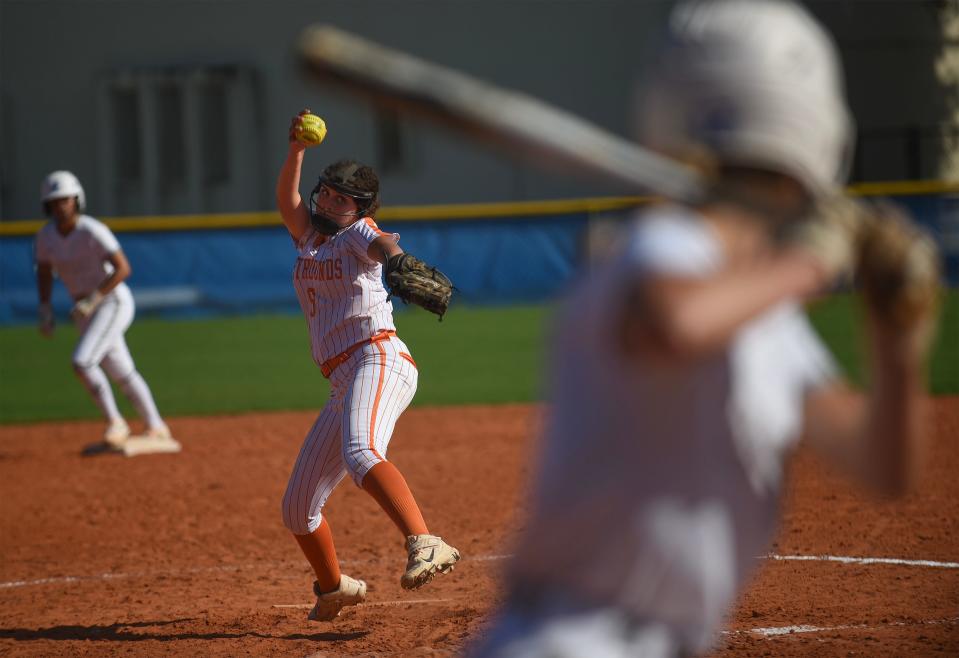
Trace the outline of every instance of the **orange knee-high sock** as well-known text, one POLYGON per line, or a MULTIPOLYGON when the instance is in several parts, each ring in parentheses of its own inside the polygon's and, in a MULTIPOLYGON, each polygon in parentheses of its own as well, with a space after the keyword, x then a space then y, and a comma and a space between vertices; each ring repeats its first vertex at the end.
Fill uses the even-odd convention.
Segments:
POLYGON ((313 569, 322 592, 329 592, 338 589, 341 575, 330 528, 325 518, 323 518, 319 527, 312 534, 302 535, 293 535, 313 569))
POLYGON ((383 461, 372 467, 363 478, 362 488, 373 497, 405 537, 410 535, 429 534, 426 524, 415 500, 404 478, 397 468, 389 462, 383 461))

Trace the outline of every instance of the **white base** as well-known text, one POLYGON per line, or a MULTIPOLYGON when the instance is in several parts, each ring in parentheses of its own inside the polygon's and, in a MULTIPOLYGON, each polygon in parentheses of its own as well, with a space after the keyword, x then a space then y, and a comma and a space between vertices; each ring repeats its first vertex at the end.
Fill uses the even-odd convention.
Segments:
POLYGON ((172 438, 159 438, 144 436, 132 436, 123 444, 122 451, 125 456, 129 457, 147 454, 158 454, 179 453, 182 449, 181 444, 172 438))

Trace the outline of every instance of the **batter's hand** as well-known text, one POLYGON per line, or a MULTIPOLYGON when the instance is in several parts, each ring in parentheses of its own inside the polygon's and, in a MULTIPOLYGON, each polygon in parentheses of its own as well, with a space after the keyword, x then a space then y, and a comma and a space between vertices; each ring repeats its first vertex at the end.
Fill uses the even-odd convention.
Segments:
POLYGON ((53 336, 55 328, 55 318, 51 304, 41 304, 38 308, 38 330, 44 337, 49 338, 53 336))
POLYGON ((888 203, 874 203, 869 206, 871 212, 864 225, 858 252, 857 278, 868 309, 882 329, 904 334, 916 334, 923 348, 927 347, 936 319, 941 283, 940 259, 934 241, 926 234, 900 209, 888 203))
POLYGON ((71 317, 75 320, 81 320, 91 315, 103 299, 103 295, 98 291, 94 291, 93 293, 77 301, 71 311, 71 317))
POLYGON ((842 195, 836 195, 819 200, 807 218, 794 225, 787 238, 792 244, 810 253, 818 263, 825 276, 826 281, 831 282, 844 275, 852 274, 856 261, 859 242, 868 213, 864 206, 858 201, 842 195))

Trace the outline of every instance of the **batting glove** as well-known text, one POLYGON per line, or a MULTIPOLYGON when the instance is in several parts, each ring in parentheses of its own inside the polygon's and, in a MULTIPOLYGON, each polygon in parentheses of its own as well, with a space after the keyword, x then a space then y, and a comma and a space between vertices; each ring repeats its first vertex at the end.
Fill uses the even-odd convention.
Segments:
POLYGON ((77 301, 71 311, 71 317, 75 320, 81 320, 91 315, 103 299, 103 295, 98 291, 94 291, 93 293, 77 301))

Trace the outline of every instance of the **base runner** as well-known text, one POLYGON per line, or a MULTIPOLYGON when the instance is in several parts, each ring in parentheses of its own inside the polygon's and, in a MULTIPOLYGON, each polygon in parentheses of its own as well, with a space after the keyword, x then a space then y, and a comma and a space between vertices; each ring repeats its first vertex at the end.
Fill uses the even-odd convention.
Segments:
POLYGON ((71 316, 80 334, 71 360, 75 372, 108 422, 100 448, 122 452, 130 456, 153 452, 179 452, 180 444, 174 439, 159 413, 148 385, 135 366, 124 337, 133 320, 135 309, 132 294, 124 282, 131 272, 130 266, 115 236, 106 225, 85 214, 85 194, 78 178, 69 171, 54 171, 42 183, 41 196, 44 212, 52 218, 37 234, 35 248, 37 280, 39 299, 39 330, 46 337, 52 336, 56 322, 50 301, 55 272, 63 282, 74 301, 71 316), (107 376, 115 382, 131 402, 146 426, 144 434, 131 437, 130 428, 118 410, 107 376))

